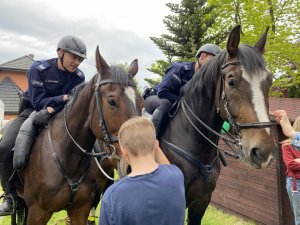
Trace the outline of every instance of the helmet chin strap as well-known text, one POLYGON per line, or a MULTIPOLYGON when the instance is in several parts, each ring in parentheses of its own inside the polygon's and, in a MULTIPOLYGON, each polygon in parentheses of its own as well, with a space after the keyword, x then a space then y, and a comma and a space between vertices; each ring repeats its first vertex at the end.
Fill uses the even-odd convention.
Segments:
POLYGON ((61 63, 62 66, 66 72, 71 72, 64 66, 63 61, 65 53, 64 51, 61 58, 60 56, 59 59, 61 63))

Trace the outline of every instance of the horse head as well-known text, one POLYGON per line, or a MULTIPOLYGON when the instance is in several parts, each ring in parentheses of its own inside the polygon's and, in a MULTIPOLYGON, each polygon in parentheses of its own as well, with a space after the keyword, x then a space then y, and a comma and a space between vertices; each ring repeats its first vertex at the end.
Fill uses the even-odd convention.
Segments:
POLYGON ((122 67, 116 66, 109 66, 101 55, 97 46, 96 53, 96 65, 98 73, 96 77, 97 81, 95 83, 95 104, 92 104, 91 111, 95 110, 99 113, 92 113, 91 124, 91 129, 98 140, 106 143, 106 146, 111 147, 116 146, 117 150, 119 149, 117 136, 120 127, 125 121, 132 117, 141 115, 143 104, 143 100, 139 94, 133 79, 138 71, 138 62, 136 58, 130 65, 126 72, 122 67))
POLYGON ((234 131, 239 137, 241 149, 241 158, 250 163, 254 168, 259 168, 268 166, 272 160, 276 146, 273 129, 269 117, 269 108, 268 97, 269 89, 272 84, 272 74, 266 67, 265 63, 262 57, 265 47, 268 28, 257 43, 253 47, 246 45, 239 45, 240 39, 240 34, 241 26, 237 25, 230 33, 227 44, 227 53, 223 51, 222 56, 223 64, 221 68, 222 76, 220 83, 220 93, 219 98, 220 116, 225 120, 229 121, 234 131))

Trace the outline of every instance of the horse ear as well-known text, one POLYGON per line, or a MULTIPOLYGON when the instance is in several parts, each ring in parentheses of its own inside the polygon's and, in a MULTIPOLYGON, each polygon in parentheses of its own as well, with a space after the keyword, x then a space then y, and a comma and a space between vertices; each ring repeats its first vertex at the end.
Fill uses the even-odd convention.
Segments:
POLYGON ((128 71, 128 73, 132 75, 133 78, 137 73, 138 71, 138 59, 135 59, 130 65, 128 71))
POLYGON ((266 29, 266 30, 260 39, 254 46, 254 48, 258 49, 263 55, 264 51, 264 50, 266 42, 268 32, 269 28, 269 25, 266 29))
POLYGON ((105 75, 108 70, 109 70, 109 66, 108 65, 101 55, 99 50, 99 46, 97 46, 96 51, 96 66, 97 70, 101 75, 105 75))
POLYGON ((241 25, 238 25, 234 27, 230 33, 227 43, 227 51, 230 57, 232 57, 236 56, 236 54, 240 40, 241 25))

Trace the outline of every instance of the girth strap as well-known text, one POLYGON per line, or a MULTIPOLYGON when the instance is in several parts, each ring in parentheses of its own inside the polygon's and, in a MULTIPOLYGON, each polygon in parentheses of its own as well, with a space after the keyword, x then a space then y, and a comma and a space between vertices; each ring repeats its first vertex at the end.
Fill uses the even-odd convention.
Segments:
POLYGON ((71 198, 69 203, 68 203, 66 208, 68 208, 72 206, 75 195, 79 187, 79 186, 87 174, 89 170, 90 166, 90 162, 83 172, 79 178, 77 182, 73 182, 66 172, 63 168, 61 163, 54 149, 53 144, 51 137, 50 131, 50 127, 48 127, 48 138, 50 145, 50 146, 52 153, 52 157, 55 163, 57 164, 58 168, 67 181, 70 186, 71 192, 71 198))
POLYGON ((210 165, 206 164, 204 164, 199 160, 195 158, 191 155, 189 154, 179 147, 163 139, 161 139, 164 143, 168 145, 168 149, 172 150, 173 151, 180 156, 189 162, 196 167, 198 167, 202 173, 204 178, 204 180, 205 182, 210 174, 211 174, 212 170, 212 169, 215 165, 219 157, 219 152, 217 149, 217 154, 212 161, 210 165))

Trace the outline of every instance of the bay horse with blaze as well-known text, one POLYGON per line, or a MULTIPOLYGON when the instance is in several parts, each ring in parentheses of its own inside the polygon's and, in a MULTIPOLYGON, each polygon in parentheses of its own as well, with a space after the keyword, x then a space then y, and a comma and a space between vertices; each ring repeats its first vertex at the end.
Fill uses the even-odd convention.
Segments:
POLYGON ((188 210, 188 225, 199 225, 212 196, 220 171, 220 158, 223 159, 220 150, 217 145, 220 137, 220 132, 224 121, 230 122, 233 131, 237 137, 234 141, 234 145, 238 146, 240 158, 255 168, 263 168, 268 166, 273 159, 276 146, 273 125, 270 121, 268 114, 268 94, 272 81, 272 74, 267 69, 262 56, 266 42, 267 30, 253 47, 246 45, 239 45, 241 28, 238 24, 230 33, 227 43, 227 49, 205 64, 181 90, 180 99, 176 109, 170 112, 171 118, 161 138, 161 147, 169 160, 181 169, 185 177, 186 199, 188 210))
MULTIPOLYGON (((27 225, 46 225, 54 212, 66 209, 71 225, 86 225, 89 213, 93 203, 100 201, 100 195, 108 181, 106 177, 99 171, 93 158, 92 149, 96 139, 105 142, 111 151, 119 150, 117 135, 121 125, 131 117, 141 115, 143 102, 132 79, 138 70, 137 60, 132 62, 127 72, 118 66, 108 66, 97 48, 96 53, 96 65, 98 72, 89 82, 78 87, 71 99, 62 112, 58 114, 38 136, 32 148, 28 164, 26 168, 19 173, 25 185, 17 184, 17 193, 25 202, 28 208, 27 225)), ((113 166, 109 163, 106 168, 108 174, 113 174, 113 166)))

